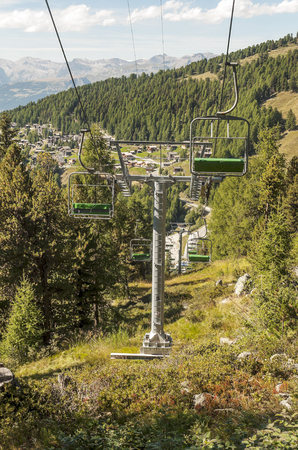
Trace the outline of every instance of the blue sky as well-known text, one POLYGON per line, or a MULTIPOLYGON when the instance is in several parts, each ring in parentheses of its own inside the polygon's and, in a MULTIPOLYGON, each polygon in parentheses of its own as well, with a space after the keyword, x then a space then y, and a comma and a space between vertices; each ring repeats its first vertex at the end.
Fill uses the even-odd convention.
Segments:
MULTIPOLYGON (((164 36, 164 53, 177 57, 202 52, 211 52, 217 54, 225 53, 226 48, 232 0, 129 0, 136 55, 137 59, 148 58, 163 52, 161 26, 163 22, 164 36), (161 23, 161 4, 163 13, 163 20, 161 23)), ((58 28, 68 59, 85 58, 92 60, 107 58, 121 58, 133 61, 134 57, 127 0, 87 0, 83 1, 65 0, 48 0, 58 28)), ((0 58, 14 60, 29 56, 60 62, 63 58, 49 16, 45 0, 0 0, 0 33, 1 45, 0 58)), ((235 50, 271 39, 277 39, 289 33, 296 35, 298 28, 298 0, 279 0, 273 1, 236 0, 236 5, 230 49, 235 50)))

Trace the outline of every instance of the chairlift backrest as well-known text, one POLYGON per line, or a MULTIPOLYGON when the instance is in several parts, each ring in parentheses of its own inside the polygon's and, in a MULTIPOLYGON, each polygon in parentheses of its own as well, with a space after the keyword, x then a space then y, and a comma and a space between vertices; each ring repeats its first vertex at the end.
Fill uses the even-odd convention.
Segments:
POLYGON ((98 172, 74 172, 69 175, 68 186, 68 213, 71 217, 85 219, 112 219, 114 212, 114 203, 115 181, 114 177, 111 174, 98 172))
POLYGON ((130 242, 130 257, 132 261, 139 262, 148 262, 152 260, 152 243, 150 239, 136 238, 137 239, 132 239, 130 242))
POLYGON ((210 239, 204 238, 192 238, 188 240, 187 245, 187 258, 189 262, 196 262, 194 263, 204 262, 206 263, 211 262, 212 254, 212 242, 210 239))

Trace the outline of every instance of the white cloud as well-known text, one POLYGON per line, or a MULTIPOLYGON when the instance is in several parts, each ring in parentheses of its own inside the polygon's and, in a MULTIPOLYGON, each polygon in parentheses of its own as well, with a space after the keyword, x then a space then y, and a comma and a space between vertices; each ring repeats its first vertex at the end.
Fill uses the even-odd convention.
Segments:
MULTIPOLYGON (((90 12, 90 7, 83 4, 81 5, 72 5, 63 10, 54 10, 52 13, 59 32, 68 31, 83 31, 94 25, 100 25, 105 26, 114 24, 116 20, 112 17, 113 11, 101 10, 92 15, 90 12)), ((22 29, 27 32, 49 31, 53 31, 53 27, 47 10, 41 11, 27 9, 25 10, 16 10, 9 12, 2 12, 0 18, 0 28, 9 28, 22 29)))
MULTIPOLYGON (((211 9, 204 9, 200 7, 192 7, 190 2, 170 0, 163 5, 163 19, 175 22, 192 20, 216 24, 220 23, 224 20, 230 18, 232 4, 232 0, 220 0, 215 8, 211 9)), ((287 13, 294 13, 298 12, 298 0, 284 0, 278 4, 258 3, 254 3, 250 0, 238 0, 235 5, 235 10, 234 17, 249 18, 261 15, 269 15, 287 13)), ((131 16, 132 22, 138 22, 149 19, 153 19, 160 16, 160 5, 153 5, 146 8, 132 10, 131 16)))
MULTIPOLYGON (((167 0, 162 7, 164 20, 173 22, 192 21, 202 22, 208 24, 217 24, 222 22, 230 17, 232 4, 232 0, 219 0, 215 8, 209 9, 193 6, 193 0, 167 0)), ((113 10, 100 10, 96 12, 91 12, 90 7, 84 4, 79 5, 72 5, 64 9, 57 10, 53 10, 53 15, 59 32, 68 31, 82 32, 93 26, 108 26, 123 22, 120 17, 116 20, 113 10)), ((0 17, 0 28, 22 29, 27 32, 49 31, 53 31, 53 27, 48 12, 46 8, 38 11, 30 9, 9 11, 2 11, 0 17)), ((253 0, 237 0, 235 7, 235 17, 247 18, 247 19, 262 15, 270 15, 288 13, 292 14, 298 12, 298 0, 283 0, 278 3, 271 4, 265 3, 254 3, 253 0)), ((147 20, 160 18, 160 3, 156 0, 156 5, 152 5, 146 8, 137 8, 132 11, 131 16, 132 22, 141 22, 147 20)), ((8 0, 2 0, 6 5, 8 0)), ((13 3, 21 0, 11 0, 13 3)), ((129 18, 126 17, 126 24, 129 18)))

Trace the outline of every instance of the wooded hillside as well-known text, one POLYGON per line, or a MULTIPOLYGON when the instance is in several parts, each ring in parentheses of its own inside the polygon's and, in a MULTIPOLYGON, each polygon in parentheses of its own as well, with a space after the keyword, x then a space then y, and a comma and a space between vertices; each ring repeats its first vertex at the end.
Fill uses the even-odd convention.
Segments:
MULTIPOLYGON (((78 88, 89 120, 98 123, 110 134, 122 139, 141 139, 145 140, 164 139, 183 140, 189 138, 189 124, 194 117, 214 113, 218 110, 223 70, 224 55, 208 60, 203 60, 177 70, 161 71, 157 74, 123 77, 119 79, 113 78, 78 88), (194 75, 208 72, 217 75, 218 80, 196 79, 194 75)), ((240 101, 234 113, 251 121, 252 143, 256 143, 259 130, 266 126, 270 127, 279 123, 283 126, 281 114, 275 109, 262 107, 263 102, 275 93, 286 90, 297 90, 298 78, 298 50, 296 49, 283 56, 270 57, 270 51, 296 42, 296 38, 289 35, 277 41, 270 41, 235 52, 230 55, 230 61, 239 61, 248 57, 248 61, 237 69, 240 95, 240 101), (257 59, 249 59, 253 55, 257 55, 257 59)), ((20 126, 29 123, 50 123, 63 132, 77 132, 85 126, 81 110, 74 89, 44 98, 36 103, 31 103, 24 107, 20 107, 11 111, 12 117, 20 126)), ((223 109, 233 102, 233 84, 231 70, 229 68, 224 95, 223 109)))

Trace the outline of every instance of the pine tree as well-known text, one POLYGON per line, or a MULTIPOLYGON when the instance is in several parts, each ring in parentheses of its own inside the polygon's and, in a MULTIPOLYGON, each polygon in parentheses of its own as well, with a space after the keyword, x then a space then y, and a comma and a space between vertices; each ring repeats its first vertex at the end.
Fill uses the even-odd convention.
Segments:
POLYGON ((41 344, 43 332, 42 323, 42 314, 40 309, 37 305, 37 301, 36 294, 32 285, 27 278, 24 277, 16 291, 15 299, 12 306, 6 331, 4 337, 2 347, 7 356, 12 357, 20 362, 24 362, 28 357, 29 351, 37 348, 41 344))
POLYGON ((285 162, 284 155, 278 154, 273 156, 272 156, 268 163, 268 164, 261 177, 260 184, 260 204, 259 208, 264 211, 265 215, 265 223, 266 223, 271 212, 277 209, 279 200, 284 192, 285 182, 285 162))
POLYGON ((17 130, 13 129, 11 126, 11 118, 7 112, 3 112, 0 118, 0 156, 2 159, 7 150, 12 143, 17 134, 17 130))
POLYGON ((288 112, 286 122, 286 129, 289 129, 287 130, 292 131, 296 129, 296 117, 291 108, 288 112))
POLYGON ((278 280, 287 275, 288 273, 288 267, 291 245, 291 240, 289 231, 284 214, 280 211, 272 214, 267 224, 258 229, 256 227, 255 240, 255 245, 253 245, 251 254, 253 258, 253 263, 258 270, 262 273, 269 272, 274 279, 278 280))

